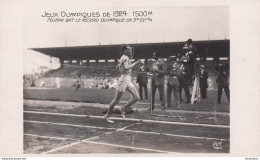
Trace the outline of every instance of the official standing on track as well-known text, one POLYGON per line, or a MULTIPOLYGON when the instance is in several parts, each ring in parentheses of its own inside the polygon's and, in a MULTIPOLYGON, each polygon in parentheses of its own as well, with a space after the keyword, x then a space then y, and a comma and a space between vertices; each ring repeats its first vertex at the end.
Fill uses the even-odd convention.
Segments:
POLYGON ((200 90, 202 98, 202 99, 206 99, 207 97, 207 93, 208 83, 207 81, 208 77, 208 73, 205 69, 205 67, 206 66, 202 65, 200 67, 199 79, 200 85, 200 90))
POLYGON ((181 104, 183 100, 182 99, 182 89, 184 89, 187 100, 185 103, 191 103, 191 97, 189 88, 191 81, 190 70, 187 63, 189 61, 186 59, 181 60, 183 61, 183 62, 180 69, 181 71, 179 79, 179 88, 180 100, 181 104))
POLYGON ((132 52, 132 48, 128 45, 123 45, 121 49, 123 53, 123 54, 119 61, 117 68, 119 68, 121 75, 118 81, 116 89, 116 93, 115 97, 109 106, 109 108, 105 116, 105 120, 109 123, 114 123, 114 121, 113 121, 109 118, 116 104, 118 104, 120 99, 125 91, 127 91, 132 95, 132 99, 124 106, 121 109, 121 115, 124 119, 125 117, 125 112, 130 109, 132 105, 140 99, 139 96, 138 92, 134 85, 131 81, 131 77, 132 69, 135 65, 142 63, 140 60, 137 61, 132 64, 131 63, 129 59, 130 57, 131 59, 133 54, 132 52))
MULTIPOLYGON (((165 107, 165 95, 164 91, 165 77, 164 79, 167 69, 167 67, 164 61, 160 58, 160 54, 158 52, 154 52, 152 55, 155 60, 156 60, 152 65, 151 71, 153 75, 152 80, 152 110, 154 110, 154 107, 155 97, 156 90, 158 87, 160 99, 162 108, 164 111, 165 107)), ((149 111, 151 109, 150 107, 149 111)))
POLYGON ((139 88, 140 100, 143 100, 143 91, 144 89, 145 99, 148 99, 148 91, 147 87, 148 79, 147 70, 144 65, 144 63, 142 63, 138 71, 137 79, 137 83, 139 83, 139 88))
POLYGON ((221 98, 223 88, 225 92, 228 100, 230 103, 230 98, 229 81, 229 74, 228 67, 221 64, 220 64, 214 68, 217 70, 217 76, 216 83, 218 83, 218 101, 219 105, 221 102, 221 98))
POLYGON ((171 95, 173 91, 173 93, 175 102, 177 106, 177 108, 180 108, 180 103, 179 86, 179 81, 178 79, 180 75, 181 69, 180 71, 180 66, 177 62, 176 60, 176 56, 173 56, 169 57, 170 62, 168 66, 167 73, 168 71, 168 75, 167 92, 167 107, 171 107, 171 95))

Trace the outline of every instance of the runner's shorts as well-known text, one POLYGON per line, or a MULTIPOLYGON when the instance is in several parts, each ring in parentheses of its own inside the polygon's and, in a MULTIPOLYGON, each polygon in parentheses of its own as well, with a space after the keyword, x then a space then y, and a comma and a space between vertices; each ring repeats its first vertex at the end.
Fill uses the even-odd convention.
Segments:
POLYGON ((124 92, 131 88, 135 88, 134 84, 131 82, 131 78, 130 75, 122 75, 119 80, 117 84, 116 90, 117 89, 119 91, 124 92))

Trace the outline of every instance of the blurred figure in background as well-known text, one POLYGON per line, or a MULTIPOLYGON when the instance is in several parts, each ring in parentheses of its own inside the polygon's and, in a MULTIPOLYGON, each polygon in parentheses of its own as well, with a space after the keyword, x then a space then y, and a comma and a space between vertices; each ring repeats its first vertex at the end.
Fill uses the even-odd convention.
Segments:
POLYGON ((56 88, 60 88, 60 78, 58 77, 57 76, 55 80, 56 86, 56 88))
POLYGON ((45 83, 43 79, 40 84, 40 87, 44 87, 45 83))
POLYGON ((74 88, 74 91, 76 91, 76 93, 81 86, 81 84, 79 80, 77 80, 73 85, 72 87, 74 88))

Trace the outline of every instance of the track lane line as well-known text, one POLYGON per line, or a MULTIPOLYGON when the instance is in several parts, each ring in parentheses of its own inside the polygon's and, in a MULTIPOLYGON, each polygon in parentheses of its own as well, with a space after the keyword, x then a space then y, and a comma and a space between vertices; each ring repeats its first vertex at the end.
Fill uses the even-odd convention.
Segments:
MULTIPOLYGON (((140 150, 150 151, 154 152, 165 153, 169 153, 171 152, 166 152, 164 151, 151 149, 135 147, 121 145, 105 143, 90 141, 98 138, 101 136, 96 136, 88 138, 84 140, 79 140, 68 138, 64 138, 49 136, 44 136, 29 134, 25 134, 23 135, 29 136, 45 138, 60 140, 71 140, 76 141, 76 142, 56 148, 50 150, 45 152, 40 153, 42 154, 46 154, 54 152, 62 149, 76 145, 82 142, 88 143, 92 143, 97 144, 106 145, 118 147, 131 149, 140 150)), ((140 124, 141 123, 134 123, 136 124, 131 124, 121 128, 119 128, 116 130, 111 132, 107 132, 103 134, 105 135, 114 133, 118 131, 122 131, 129 127, 140 124)))
POLYGON ((24 120, 24 122, 32 123, 47 124, 57 125, 64 126, 77 127, 82 128, 86 128, 101 129, 111 130, 115 130, 118 128, 112 128, 100 127, 92 126, 78 125, 72 124, 62 123, 50 122, 36 121, 28 120, 24 120))
POLYGON ((127 146, 115 144, 105 143, 101 142, 97 142, 91 141, 83 140, 83 142, 88 143, 98 144, 110 146, 119 147, 131 149, 142 150, 154 152, 163 153, 169 153, 167 154, 174 153, 179 153, 177 152, 170 152, 159 150, 145 148, 137 147, 127 146))
MULTIPOLYGON (((165 110, 165 112, 174 113, 188 113, 201 114, 220 115, 229 116, 230 114, 226 112, 216 112, 216 113, 212 111, 213 112, 207 111, 196 111, 180 110, 165 110)), ((93 103, 77 102, 72 102, 66 101, 68 102, 60 101, 49 101, 49 102, 54 104, 55 102, 64 103, 74 103, 81 106, 82 105, 84 105, 98 108, 102 108, 107 109, 108 107, 108 105, 104 104, 93 103)), ((139 111, 147 111, 148 108, 143 108, 137 107, 136 109, 139 111)), ((135 104, 144 105, 150 105, 150 103, 142 102, 138 102, 135 104)), ((42 100, 35 100, 25 99, 24 101, 30 102, 31 101, 38 101, 46 103, 42 100)), ((128 101, 120 101, 119 104, 123 104, 127 102, 128 101)), ((154 111, 161 111, 160 109, 156 109, 155 107, 154 111)), ((156 106, 160 106, 160 104, 155 104, 156 106)), ((120 106, 116 106, 115 108, 120 108, 120 106)))
POLYGON ((76 145, 82 142, 80 141, 76 141, 78 142, 74 142, 70 144, 56 148, 53 149, 45 152, 40 153, 42 154, 48 154, 52 152, 53 152, 66 148, 76 145))
MULTIPOLYGON (((135 133, 148 134, 159 135, 163 135, 175 137, 186 138, 196 139, 209 140, 214 140, 229 141, 229 139, 214 138, 208 137, 190 136, 184 135, 170 134, 166 133, 152 132, 143 131, 133 130, 128 130, 125 128, 132 127, 134 125, 138 125, 138 123, 136 124, 131 124, 125 127, 117 129, 113 128, 106 128, 109 129, 115 129, 115 131, 104 133, 107 134, 111 134, 118 131, 127 132, 135 133)), ((24 120, 24 122, 29 123, 49 124, 55 125, 68 126, 69 126, 81 128, 100 128, 98 127, 86 127, 83 125, 74 125, 61 123, 44 122, 40 121, 32 121, 24 120)), ((94 139, 101 137, 99 136, 95 136, 95 138, 93 137, 91 137, 91 140, 94 139)))
MULTIPOLYGON (((46 154, 60 150, 68 147, 76 145, 83 141, 85 140, 78 140, 69 138, 64 138, 48 136, 40 136, 43 138, 48 138, 62 140, 71 140, 76 141, 78 142, 74 142, 70 144, 56 148, 53 149, 42 153, 40 154, 46 154)), ((132 126, 140 124, 141 123, 133 123, 135 124, 131 124, 121 128, 116 129, 115 131, 110 132, 106 132, 102 135, 106 135, 114 133, 118 131, 120 131, 124 130, 129 127, 133 127, 132 126)), ((99 138, 100 138, 101 135, 97 136, 96 136, 85 139, 86 142, 87 141, 93 140, 99 138)), ((36 123, 37 121, 30 121, 24 120, 25 122, 36 123)), ((42 124, 43 123, 51 124, 50 122, 46 122, 38 121, 38 122, 42 124)), ((36 135, 30 134, 26 134, 25 135, 30 136, 34 136, 41 137, 36 135)), ((79 127, 79 125, 73 125, 75 127, 79 127)), ((59 123, 63 126, 64 126, 64 123, 59 123)), ((57 125, 59 124, 57 123, 52 123, 57 125)), ((85 128, 85 126, 81 126, 80 124, 81 127, 85 128)))
POLYGON ((46 138, 60 140, 65 140, 63 141, 67 140, 78 141, 76 139, 68 138, 55 137, 49 136, 36 135, 32 134, 24 133, 24 136, 31 136, 35 137, 46 138))
MULTIPOLYGON (((202 127, 219 128, 230 128, 229 126, 225 125, 219 125, 203 124, 193 123, 175 122, 164 121, 152 120, 142 119, 128 118, 124 118, 126 119, 115 117, 111 117, 112 120, 130 121, 137 122, 151 123, 166 124, 178 125, 189 126, 198 126, 202 127)), ((100 119, 104 119, 104 116, 100 116, 86 115, 73 114, 57 113, 47 112, 29 111, 24 111, 24 113, 40 114, 51 115, 65 116, 78 117, 95 118, 100 119)))
POLYGON ((56 137, 50 136, 46 136, 31 134, 24 134, 24 136, 27 136, 36 137, 49 139, 60 140, 64 140, 62 141, 70 140, 75 141, 77 142, 73 142, 67 145, 62 146, 57 148, 51 149, 51 150, 40 153, 41 154, 47 154, 51 152, 57 151, 61 149, 69 147, 80 143, 80 141, 75 139, 67 138, 56 137))
MULTIPOLYGON (((151 149, 145 148, 136 147, 120 145, 107 143, 99 142, 90 141, 89 138, 88 139, 75 142, 74 142, 70 144, 59 147, 45 152, 40 153, 42 154, 46 154, 60 150, 68 147, 76 145, 82 142, 87 143, 98 144, 110 146, 126 148, 130 149, 141 150, 149 151, 153 152, 164 153, 175 153, 175 152, 168 152, 160 150, 151 149)), ((44 138, 60 140, 64 139, 65 141, 65 138, 55 137, 49 136, 45 136, 29 134, 25 134, 23 135, 30 136, 44 138)), ((176 152, 176 154, 177 153, 179 152, 176 152)))
POLYGON ((183 135, 171 134, 164 133, 152 132, 141 131, 133 130, 122 130, 122 132, 127 132, 136 133, 147 134, 158 135, 162 135, 174 137, 187 138, 195 139, 210 140, 218 140, 225 141, 229 141, 229 139, 224 139, 214 138, 206 137, 190 136, 183 135))

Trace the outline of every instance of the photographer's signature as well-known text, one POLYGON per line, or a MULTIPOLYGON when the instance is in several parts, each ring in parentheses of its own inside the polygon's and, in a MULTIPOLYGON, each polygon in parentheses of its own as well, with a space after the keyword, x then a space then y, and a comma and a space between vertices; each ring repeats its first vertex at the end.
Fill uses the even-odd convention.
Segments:
POLYGON ((220 141, 214 141, 212 145, 213 149, 218 150, 222 149, 222 142, 220 141))

